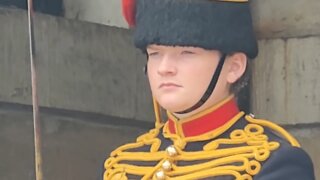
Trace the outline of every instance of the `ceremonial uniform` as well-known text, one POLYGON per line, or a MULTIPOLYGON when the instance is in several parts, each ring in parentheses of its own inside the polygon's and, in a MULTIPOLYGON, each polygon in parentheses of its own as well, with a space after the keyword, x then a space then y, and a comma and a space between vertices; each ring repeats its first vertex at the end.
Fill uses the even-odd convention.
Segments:
MULTIPOLYGON (((231 95, 209 108, 186 118, 179 119, 172 113, 167 111, 168 121, 161 121, 159 106, 154 98, 154 102, 156 119, 155 128, 137 138, 136 142, 126 144, 114 150, 104 164, 105 169, 104 180, 149 179, 168 180, 166 179, 181 180, 215 179, 220 180, 248 180, 252 179, 263 180, 311 180, 315 179, 311 159, 301 148, 297 140, 281 127, 269 121, 258 119, 239 110, 235 96, 231 95)), ((258 52, 257 43, 254 36, 248 2, 243 0, 123 0, 124 13, 129 25, 135 27, 135 45, 143 51, 151 44, 170 46, 191 46, 219 50, 224 54, 221 58, 207 90, 199 102, 192 107, 178 113, 186 113, 191 112, 203 105, 212 93, 224 63, 225 55, 235 52, 243 52, 250 58, 255 58, 258 52)))
POLYGON ((287 132, 279 126, 266 120, 256 119, 239 111, 234 99, 231 97, 202 113, 183 121, 178 121, 169 114, 169 120, 164 124, 137 138, 137 141, 120 147, 111 153, 111 157, 105 162, 106 171, 103 179, 168 179, 185 180, 189 179, 246 180, 252 179, 263 180, 281 180, 285 179, 296 180, 314 180, 313 166, 310 159, 306 153, 301 149, 299 143, 287 132))

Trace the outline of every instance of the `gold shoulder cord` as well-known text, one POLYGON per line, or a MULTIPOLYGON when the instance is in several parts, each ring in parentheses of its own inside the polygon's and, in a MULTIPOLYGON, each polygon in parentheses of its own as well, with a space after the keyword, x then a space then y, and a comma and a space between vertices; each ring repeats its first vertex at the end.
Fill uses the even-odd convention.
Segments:
POLYGON ((245 117, 248 122, 262 125, 263 126, 267 127, 277 132, 283 136, 283 137, 287 139, 287 141, 291 143, 292 146, 297 147, 301 147, 298 141, 289 133, 284 129, 278 125, 269 121, 261 119, 255 119, 249 115, 248 115, 245 117))
MULTIPOLYGON (((111 153, 111 157, 105 162, 106 171, 104 175, 104 180, 126 180, 128 174, 140 176, 142 180, 156 179, 173 180, 193 180, 211 177, 224 176, 232 176, 238 180, 252 180, 254 175, 258 174, 262 167, 261 164, 269 158, 271 153, 280 147, 280 143, 275 141, 269 141, 268 137, 264 132, 264 127, 267 127, 277 132, 287 139, 293 146, 300 147, 299 143, 291 135, 278 125, 265 120, 258 120, 248 116, 244 116, 248 123, 243 129, 237 129, 231 132, 229 138, 214 138, 229 129, 230 125, 225 126, 219 130, 221 133, 209 133, 203 136, 188 138, 181 138, 171 135, 166 132, 167 123, 164 128, 164 136, 171 139, 175 145, 167 147, 167 150, 159 150, 161 142, 158 136, 163 125, 157 127, 144 135, 140 136, 135 143, 128 144, 120 147, 111 153), (198 151, 183 151, 185 144, 196 141, 202 141, 205 139, 215 139, 203 146, 202 150, 198 151), (145 146, 150 147, 149 151, 145 152, 130 152, 127 150, 145 146), (130 162, 134 163, 149 162, 154 162, 155 166, 140 166, 130 164, 130 162), (178 165, 182 161, 189 165, 178 165)), ((242 117, 244 113, 240 112, 234 119, 232 124, 242 117)))

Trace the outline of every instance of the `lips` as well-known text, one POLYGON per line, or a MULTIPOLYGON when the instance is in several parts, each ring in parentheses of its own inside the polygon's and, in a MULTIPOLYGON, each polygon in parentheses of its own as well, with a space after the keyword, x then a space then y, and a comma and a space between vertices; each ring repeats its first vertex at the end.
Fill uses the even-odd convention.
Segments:
POLYGON ((159 87, 160 88, 170 88, 179 87, 183 87, 179 85, 174 83, 168 82, 166 83, 161 83, 159 87))

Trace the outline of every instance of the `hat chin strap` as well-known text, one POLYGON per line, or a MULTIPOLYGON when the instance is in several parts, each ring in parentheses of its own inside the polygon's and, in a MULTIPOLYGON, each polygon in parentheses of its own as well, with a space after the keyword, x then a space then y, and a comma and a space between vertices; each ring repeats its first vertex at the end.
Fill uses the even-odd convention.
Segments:
POLYGON ((178 112, 174 112, 178 114, 183 114, 191 112, 197 109, 203 105, 209 98, 213 92, 215 88, 220 75, 227 55, 225 54, 223 54, 220 59, 217 67, 209 85, 207 89, 202 97, 196 104, 189 108, 183 111, 178 112))

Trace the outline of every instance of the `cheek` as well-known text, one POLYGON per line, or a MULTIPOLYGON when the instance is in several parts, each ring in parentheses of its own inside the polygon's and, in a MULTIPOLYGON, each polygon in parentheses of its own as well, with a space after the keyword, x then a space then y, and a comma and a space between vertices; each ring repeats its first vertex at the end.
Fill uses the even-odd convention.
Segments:
POLYGON ((147 68, 147 74, 149 82, 149 84, 152 92, 153 94, 156 89, 158 85, 156 84, 158 84, 157 71, 154 65, 150 65, 150 64, 148 61, 147 68))
POLYGON ((214 72, 214 67, 211 66, 213 65, 210 65, 206 66, 193 66, 190 70, 185 72, 186 76, 187 76, 186 81, 190 83, 187 84, 197 90, 200 89, 206 89, 210 82, 214 72))
POLYGON ((207 89, 212 77, 214 69, 214 67, 202 66, 194 66, 184 72, 183 83, 185 86, 186 91, 186 95, 193 103, 196 101, 200 100, 206 90, 207 89))

